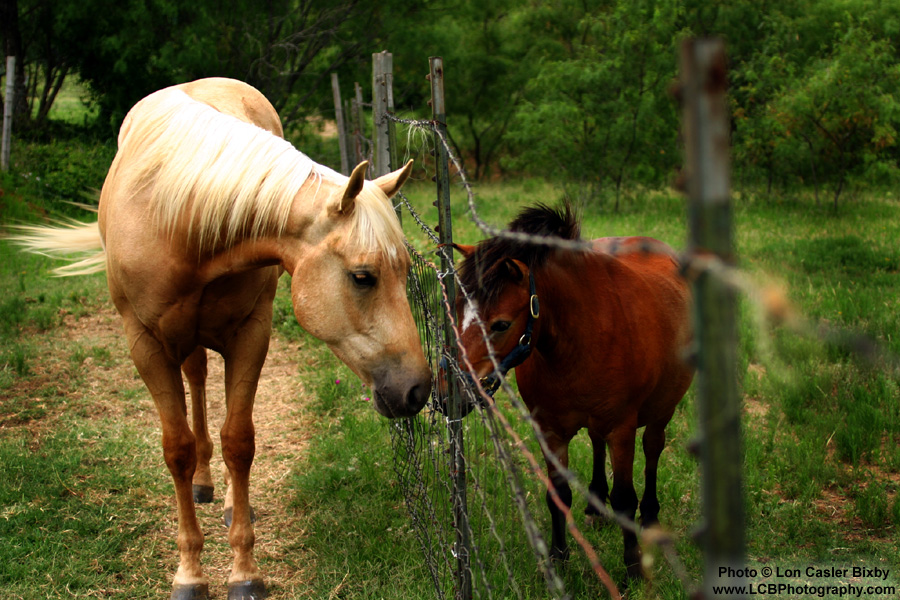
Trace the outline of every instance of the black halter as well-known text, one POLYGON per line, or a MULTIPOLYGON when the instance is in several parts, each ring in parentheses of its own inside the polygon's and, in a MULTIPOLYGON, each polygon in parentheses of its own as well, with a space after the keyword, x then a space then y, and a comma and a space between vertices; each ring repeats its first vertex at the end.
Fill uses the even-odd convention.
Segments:
MULTIPOLYGON (((517 345, 499 362, 499 368, 490 374, 480 379, 481 386, 487 394, 492 397, 500 385, 503 378, 509 371, 523 363, 530 356, 533 346, 532 334, 535 323, 539 316, 540 308, 533 274, 529 276, 529 317, 524 331, 517 345)), ((466 416, 478 405, 485 408, 480 398, 476 398, 474 402, 466 403, 462 408, 461 418, 466 416)), ((442 402, 434 401, 434 408, 442 414, 449 415, 449 409, 446 405, 446 401, 442 402)), ((459 374, 474 388, 474 379, 470 372, 463 372, 459 374)), ((440 360, 441 369, 449 370, 449 364, 446 356, 440 360)))
POLYGON ((525 329, 516 346, 500 361, 498 369, 480 380, 481 385, 487 394, 492 396, 500 386, 502 378, 512 369, 522 364, 530 355, 533 349, 532 338, 533 327, 540 314, 540 307, 533 274, 529 272, 529 317, 525 329))

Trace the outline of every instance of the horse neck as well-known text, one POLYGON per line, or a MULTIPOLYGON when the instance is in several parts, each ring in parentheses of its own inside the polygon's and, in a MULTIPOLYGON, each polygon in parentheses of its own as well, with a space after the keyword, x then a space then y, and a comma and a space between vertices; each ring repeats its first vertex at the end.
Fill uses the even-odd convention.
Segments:
POLYGON ((217 249, 204 260, 204 269, 212 275, 223 273, 235 273, 279 264, 289 272, 293 271, 307 249, 316 243, 315 237, 317 214, 323 210, 326 194, 322 193, 316 194, 318 186, 315 177, 310 177, 302 186, 292 201, 290 216, 283 230, 277 232, 271 231, 255 236, 247 235, 239 237, 230 247, 217 249))
POLYGON ((547 360, 568 360, 559 341, 561 336, 568 340, 564 347, 577 346, 590 341, 599 322, 603 319, 604 289, 609 289, 611 282, 605 258, 591 255, 561 256, 556 255, 534 271, 536 287, 540 304, 540 316, 535 325, 535 345, 547 360))

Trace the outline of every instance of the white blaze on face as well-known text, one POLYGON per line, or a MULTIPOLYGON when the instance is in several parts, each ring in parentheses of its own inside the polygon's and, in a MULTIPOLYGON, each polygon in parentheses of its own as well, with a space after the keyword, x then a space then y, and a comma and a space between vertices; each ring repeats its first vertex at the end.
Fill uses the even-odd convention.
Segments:
POLYGON ((465 333, 471 325, 475 323, 476 318, 478 310, 477 304, 474 302, 470 302, 466 304, 466 305, 463 317, 462 328, 462 332, 465 333))

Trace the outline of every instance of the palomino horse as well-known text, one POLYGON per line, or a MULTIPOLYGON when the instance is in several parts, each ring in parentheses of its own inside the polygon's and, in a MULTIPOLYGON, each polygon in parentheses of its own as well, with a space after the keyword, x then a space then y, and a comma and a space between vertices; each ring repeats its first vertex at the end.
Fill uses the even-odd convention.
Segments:
MULTIPOLYGON (((466 256, 459 269, 462 287, 472 296, 473 304, 466 304, 461 292, 457 300, 462 342, 475 373, 490 390, 500 382, 484 341, 489 340, 501 362, 501 373, 514 367, 520 394, 546 439, 546 445, 564 467, 568 468, 568 444, 580 429, 587 427, 593 447, 593 474, 590 489, 604 505, 608 499, 613 510, 633 520, 638 504, 632 478, 636 430, 644 426, 643 447, 646 456, 645 489, 640 508, 644 527, 656 523, 659 510, 656 487, 658 462, 665 443, 665 428, 692 380, 692 368, 683 360, 683 351, 690 338, 688 289, 679 276, 676 263, 660 242, 646 238, 603 238, 585 244, 585 250, 560 249, 497 237, 483 241, 477 246, 454 246, 466 256), (611 450, 613 486, 610 494, 605 473, 606 444, 611 450)), ((581 227, 568 206, 558 211, 543 206, 524 210, 509 226, 512 231, 578 241, 581 227)), ((551 557, 563 560, 568 555, 564 515, 547 492, 552 528, 551 557)), ((624 559, 629 577, 641 576, 640 550, 635 533, 624 529, 624 559)), ((571 507, 572 495, 569 485, 549 457, 545 456, 551 481, 562 502, 571 507)), ((594 516, 600 512, 589 504, 586 513, 594 516)))
POLYGON ((290 272, 293 309, 300 325, 329 346, 374 392, 374 408, 389 418, 415 415, 430 394, 431 379, 405 293, 409 259, 400 225, 388 200, 409 176, 411 165, 372 181, 365 181, 366 162, 356 167, 349 179, 313 162, 282 139, 280 120, 270 103, 252 86, 228 79, 205 79, 161 90, 140 101, 125 118, 118 139, 118 150, 101 192, 98 223, 73 228, 33 228, 18 240, 35 251, 94 250, 94 255, 61 269, 63 275, 106 269, 111 296, 122 318, 135 365, 154 399, 161 420, 164 457, 176 485, 180 563, 174 578, 173 599, 207 598, 209 584, 199 561, 204 539, 195 514, 194 499, 211 501, 213 482, 209 467, 212 445, 206 422, 205 385, 208 348, 224 356, 227 415, 221 430, 222 451, 227 471, 226 510, 232 514, 229 537, 234 554, 228 598, 263 598, 265 586, 253 555, 254 536, 248 492, 249 473, 254 454, 252 408, 270 337, 273 300, 281 271, 290 272), (188 425, 182 370, 191 390, 193 429, 188 425))

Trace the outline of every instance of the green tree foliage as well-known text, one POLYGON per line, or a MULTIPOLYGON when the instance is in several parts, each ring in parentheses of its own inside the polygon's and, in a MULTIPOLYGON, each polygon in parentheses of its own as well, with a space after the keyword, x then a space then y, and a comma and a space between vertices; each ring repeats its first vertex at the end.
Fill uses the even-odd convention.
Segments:
POLYGON ((631 3, 600 2, 593 6, 580 2, 566 2, 544 6, 530 15, 532 32, 544 29, 547 48, 526 88, 526 99, 519 105, 511 134, 517 150, 515 164, 530 171, 577 182, 581 190, 591 197, 606 184, 614 185, 617 209, 623 184, 627 181, 657 182, 664 179, 677 161, 677 115, 667 90, 676 74, 676 42, 680 37, 681 12, 677 3, 669 0, 643 0, 631 3))
POLYGON ((678 45, 688 35, 720 35, 727 40, 733 116, 733 157, 739 182, 764 182, 771 193, 776 186, 805 185, 830 194, 835 205, 849 187, 899 182, 897 131, 900 126, 900 3, 869 0, 557 0, 552 2, 505 0, 271 0, 262 4, 243 0, 31 0, 0 0, 0 29, 6 49, 22 47, 32 111, 38 124, 45 118, 56 88, 66 74, 77 73, 92 86, 104 121, 114 126, 136 100, 156 88, 199 77, 217 75, 243 79, 263 90, 288 124, 304 124, 309 114, 331 115, 329 74, 338 71, 345 86, 357 80, 370 98, 371 54, 386 49, 394 54, 395 106, 427 114, 427 56, 444 57, 448 126, 452 140, 474 178, 485 178, 499 171, 546 176, 570 186, 569 193, 588 198, 610 195, 618 208, 622 192, 632 184, 667 184, 681 160, 678 141, 679 111, 668 90, 677 78, 678 45))
MULTIPOLYGON (((18 31, 4 27, 4 40, 18 34, 29 43, 22 50, 33 84, 28 96, 33 99, 54 91, 67 72, 77 72, 90 86, 100 107, 101 120, 116 127, 132 104, 148 93, 179 82, 206 76, 229 76, 247 81, 265 91, 287 121, 298 117, 303 102, 320 91, 330 72, 369 48, 378 28, 372 27, 373 3, 351 0, 274 0, 261 6, 248 0, 213 1, 209 0, 126 0, 114 3, 107 0, 3 0, 12 4, 18 2, 18 31)), ((41 103, 40 117, 45 116, 53 97, 41 103)))
POLYGON ((848 183, 897 181, 897 151, 896 132, 900 122, 900 70, 896 42, 900 27, 900 7, 874 2, 839 0, 815 3, 816 10, 802 2, 786 3, 783 10, 770 12, 760 23, 763 43, 732 72, 735 80, 735 148, 738 164, 745 169, 762 168, 771 187, 774 176, 812 184, 818 201, 820 187, 829 186, 835 208, 848 183))
POLYGON ((394 55, 397 106, 425 106, 427 85, 423 85, 423 78, 428 72, 427 57, 442 56, 447 74, 447 110, 450 133, 458 151, 467 161, 471 176, 478 178, 488 175, 507 149, 507 136, 514 109, 520 99, 529 74, 525 67, 534 53, 534 40, 522 28, 521 19, 532 9, 515 0, 482 0, 478 2, 458 2, 454 0, 423 1, 417 8, 412 2, 384 13, 383 48, 389 48, 394 55))

